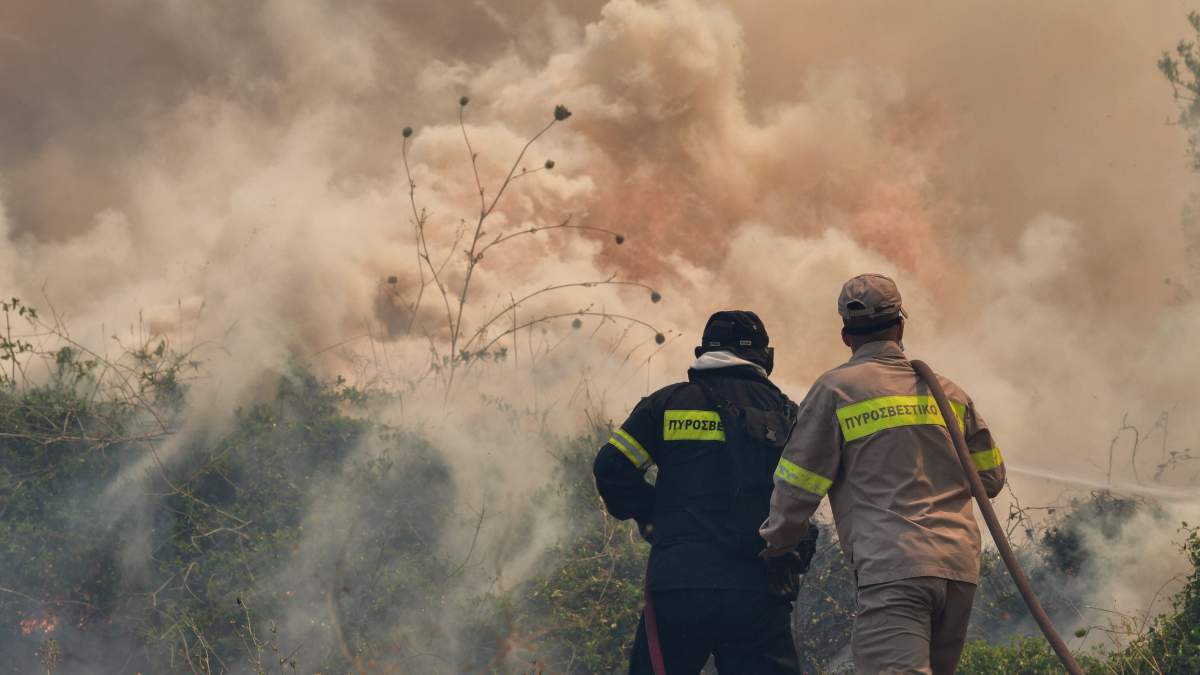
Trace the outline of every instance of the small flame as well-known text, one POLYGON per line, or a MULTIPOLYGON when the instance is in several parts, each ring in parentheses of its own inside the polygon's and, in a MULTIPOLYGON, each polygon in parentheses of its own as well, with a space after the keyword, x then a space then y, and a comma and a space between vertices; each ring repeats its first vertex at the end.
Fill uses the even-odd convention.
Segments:
POLYGON ((19 623, 20 631, 23 636, 29 636, 38 631, 45 634, 51 633, 55 631, 59 622, 58 617, 53 615, 49 615, 41 618, 32 618, 23 620, 19 623))

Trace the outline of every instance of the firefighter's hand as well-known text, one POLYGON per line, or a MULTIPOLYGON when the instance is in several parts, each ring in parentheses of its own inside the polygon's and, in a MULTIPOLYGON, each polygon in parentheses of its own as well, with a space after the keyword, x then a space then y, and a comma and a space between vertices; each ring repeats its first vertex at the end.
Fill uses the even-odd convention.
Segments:
POLYGON ((795 545, 780 548, 778 547, 773 547, 768 541, 765 547, 758 555, 759 558, 764 559, 778 558, 793 553, 796 549, 795 545))
POLYGON ((653 544, 653 541, 655 532, 653 523, 640 523, 639 521, 638 526, 639 533, 645 542, 653 544))
POLYGON ((809 568, 816 551, 816 545, 820 535, 820 528, 814 523, 810 521, 805 536, 796 547, 798 567, 797 571, 802 574, 807 572, 809 568))

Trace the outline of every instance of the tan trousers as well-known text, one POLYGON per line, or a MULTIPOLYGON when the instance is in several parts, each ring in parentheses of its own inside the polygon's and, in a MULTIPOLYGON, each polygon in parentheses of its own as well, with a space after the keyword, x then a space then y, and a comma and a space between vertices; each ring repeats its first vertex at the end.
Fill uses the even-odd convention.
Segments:
POLYGON ((857 590, 858 610, 853 629, 852 648, 856 670, 860 675, 899 674, 950 675, 955 671, 964 643, 976 588, 974 584, 934 577, 916 577, 862 587, 857 590))

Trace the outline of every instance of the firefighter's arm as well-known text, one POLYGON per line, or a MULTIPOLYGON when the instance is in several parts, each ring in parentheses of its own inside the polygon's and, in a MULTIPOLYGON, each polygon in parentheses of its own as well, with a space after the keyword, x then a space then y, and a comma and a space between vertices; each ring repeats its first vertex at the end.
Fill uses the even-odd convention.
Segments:
POLYGON ((986 423, 977 411, 973 402, 969 401, 964 416, 964 435, 974 464, 989 498, 995 498, 1004 486, 1006 478, 1006 471, 1000 450, 996 444, 986 423))
POLYGON ((788 550, 796 546, 806 535, 809 521, 828 492, 839 469, 841 460, 841 435, 836 419, 836 406, 832 393, 824 389, 818 381, 800 405, 797 418, 774 475, 774 488, 771 499, 769 517, 760 528, 760 534, 767 543, 768 553, 788 550))
POLYGON ((609 513, 620 520, 633 518, 641 525, 649 524, 653 516, 655 497, 654 487, 646 482, 645 473, 653 461, 645 445, 654 438, 651 431, 654 427, 649 399, 643 399, 623 424, 615 430, 609 440, 599 451, 593 465, 593 471, 598 491, 609 513))

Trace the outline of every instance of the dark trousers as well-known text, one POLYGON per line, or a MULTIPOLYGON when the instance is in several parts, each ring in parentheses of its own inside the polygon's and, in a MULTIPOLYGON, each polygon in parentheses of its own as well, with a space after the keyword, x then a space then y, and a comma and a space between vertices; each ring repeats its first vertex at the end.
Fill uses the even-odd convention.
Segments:
MULTIPOLYGON (((668 675, 692 675, 700 672, 710 655, 714 655, 717 668, 722 675, 746 675, 800 674, 800 667, 791 631, 792 602, 763 593, 725 590, 696 589, 659 591, 652 594, 657 620, 658 632, 668 675)), ((653 675, 643 614, 637 632, 631 655, 630 675, 653 675)))

